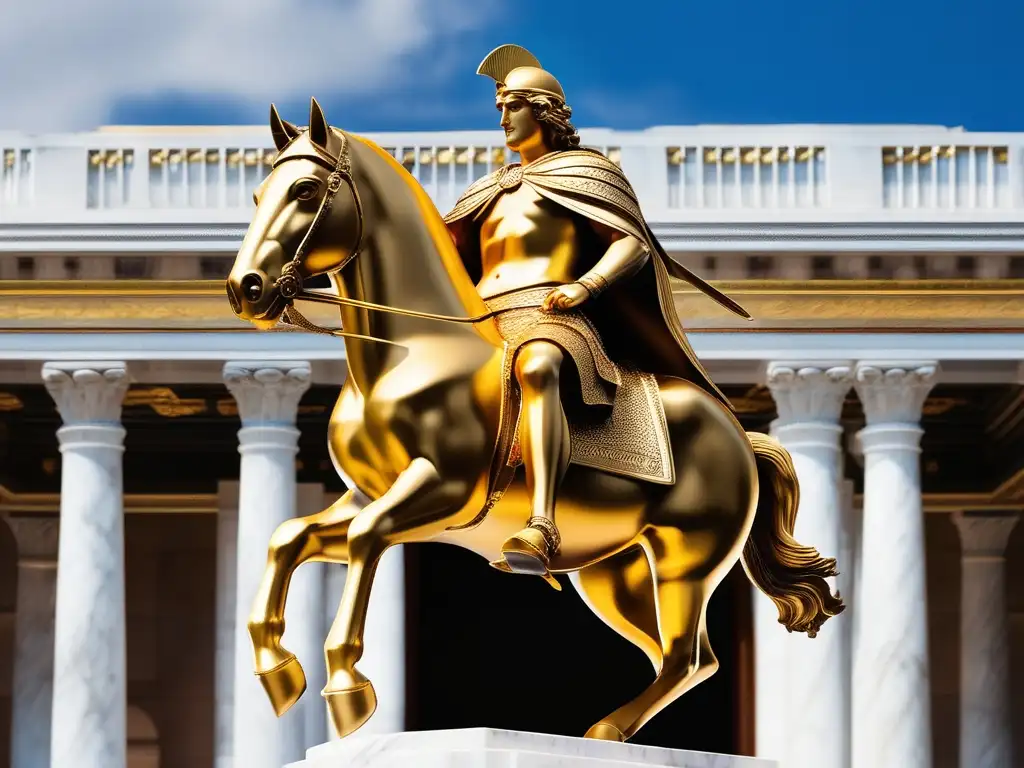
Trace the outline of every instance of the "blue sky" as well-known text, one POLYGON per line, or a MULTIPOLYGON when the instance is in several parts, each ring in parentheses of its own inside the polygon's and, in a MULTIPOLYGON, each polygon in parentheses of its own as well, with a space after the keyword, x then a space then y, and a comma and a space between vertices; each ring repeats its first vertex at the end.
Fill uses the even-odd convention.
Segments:
MULTIPOLYGON (((21 98, 23 131, 43 122, 143 124, 264 123, 269 100, 276 101, 288 118, 304 123, 310 94, 322 101, 331 122, 355 131, 494 127, 491 83, 473 73, 481 57, 498 44, 514 41, 531 49, 564 84, 579 127, 639 128, 659 124, 728 123, 923 123, 964 126, 971 130, 1024 130, 1024 90, 1021 86, 1024 3, 1019 0, 837 0, 758 2, 754 0, 594 2, 579 0, 252 0, 164 0, 165 21, 136 12, 135 0, 101 0, 80 23, 64 14, 67 35, 50 50, 37 37, 21 56, 72 57, 82 83, 64 109, 36 110, 30 94, 21 98), (87 33, 79 23, 101 25, 105 32, 87 33), (186 11, 193 13, 192 24, 173 25, 186 11), (313 15, 308 27, 287 22, 313 15)), ((35 73, 40 93, 56 92, 42 62, 35 73)), ((36 0, 35 5, 69 7, 64 0, 36 0)))

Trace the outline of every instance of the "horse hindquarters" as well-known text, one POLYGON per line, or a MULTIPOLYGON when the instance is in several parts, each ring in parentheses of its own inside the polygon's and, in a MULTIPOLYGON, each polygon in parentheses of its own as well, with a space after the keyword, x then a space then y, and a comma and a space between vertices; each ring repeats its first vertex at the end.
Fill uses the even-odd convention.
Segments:
POLYGON ((706 392, 682 380, 666 379, 658 381, 672 443, 676 480, 672 487, 648 485, 647 523, 639 533, 636 550, 626 550, 583 571, 575 583, 589 605, 610 627, 645 651, 658 676, 640 695, 608 715, 587 732, 589 738, 627 740, 667 706, 713 674, 719 668, 707 635, 706 612, 711 595, 739 557, 753 519, 757 490, 756 467, 745 435, 733 417, 706 392))

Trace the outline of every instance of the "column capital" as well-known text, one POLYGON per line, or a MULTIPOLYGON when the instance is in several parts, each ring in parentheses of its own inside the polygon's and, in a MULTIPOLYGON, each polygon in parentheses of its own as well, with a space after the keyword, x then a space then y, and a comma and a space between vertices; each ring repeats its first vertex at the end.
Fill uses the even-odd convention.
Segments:
POLYGON ((55 403, 65 426, 96 425, 119 426, 123 399, 129 385, 127 366, 125 362, 110 362, 88 363, 45 363, 42 368, 43 382, 55 403))
POLYGON ((6 520, 17 542, 19 563, 26 564, 36 563, 43 564, 56 562, 59 540, 59 517, 55 515, 29 515, 25 516, 7 516, 6 520))
POLYGON ((1001 559, 1004 555, 1005 549, 1011 533, 1019 518, 1019 514, 1015 512, 979 512, 957 511, 952 514, 952 520, 959 532, 964 560, 979 558, 990 559, 994 558, 1001 559))
POLYGON ((846 395, 853 385, 853 364, 850 360, 809 364, 794 364, 783 362, 772 362, 768 364, 766 378, 768 387, 776 403, 780 425, 798 422, 823 422, 834 423, 838 421, 846 395))
POLYGON ((227 362, 223 370, 224 382, 236 401, 243 426, 291 426, 295 423, 299 402, 311 384, 311 371, 309 362, 227 362))
POLYGON ((895 423, 919 423, 924 403, 937 378, 939 363, 932 361, 924 361, 900 363, 862 361, 857 364, 855 370, 855 388, 861 400, 868 425, 895 423))

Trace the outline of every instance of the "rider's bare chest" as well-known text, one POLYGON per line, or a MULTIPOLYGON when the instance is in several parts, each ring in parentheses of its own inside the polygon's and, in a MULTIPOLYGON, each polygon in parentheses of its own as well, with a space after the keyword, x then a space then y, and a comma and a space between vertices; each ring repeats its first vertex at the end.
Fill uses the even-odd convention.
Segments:
POLYGON ((543 197, 530 187, 524 184, 514 191, 501 194, 492 205, 482 224, 480 232, 482 249, 486 259, 490 256, 498 256, 501 260, 538 257, 551 258, 559 251, 569 251, 578 248, 580 222, 577 216, 559 204, 543 197))
POLYGON ((480 240, 482 263, 484 275, 493 275, 496 270, 506 272, 517 269, 513 262, 531 262, 535 267, 530 272, 541 270, 535 277, 556 281, 570 281, 575 279, 574 271, 579 259, 582 245, 581 228, 587 226, 580 217, 558 204, 541 196, 528 185, 524 184, 515 190, 503 193, 495 200, 481 225, 480 240))

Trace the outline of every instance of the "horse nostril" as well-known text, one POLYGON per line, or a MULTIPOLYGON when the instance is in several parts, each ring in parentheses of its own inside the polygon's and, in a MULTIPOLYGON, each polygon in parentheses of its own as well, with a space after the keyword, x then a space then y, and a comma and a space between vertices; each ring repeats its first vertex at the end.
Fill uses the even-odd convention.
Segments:
POLYGON ((241 313, 241 305, 231 282, 228 282, 226 288, 229 304, 232 310, 236 315, 241 313))
POLYGON ((263 282, 260 276, 252 273, 244 277, 241 284, 243 294, 246 299, 251 302, 257 302, 263 294, 263 282))

